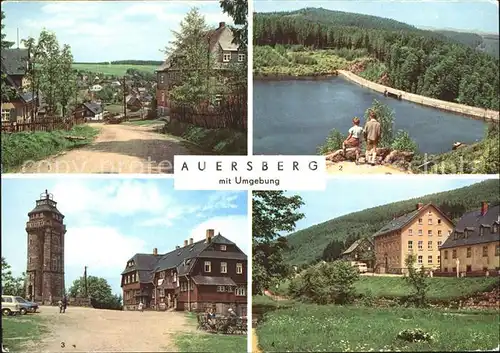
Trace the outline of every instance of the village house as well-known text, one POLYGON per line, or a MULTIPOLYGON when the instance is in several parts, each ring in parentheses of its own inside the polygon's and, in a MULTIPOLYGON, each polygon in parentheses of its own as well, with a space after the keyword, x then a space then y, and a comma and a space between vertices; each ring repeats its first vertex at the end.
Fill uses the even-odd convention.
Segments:
POLYGON ((488 270, 489 274, 500 271, 500 204, 490 208, 486 202, 482 202, 481 208, 464 214, 460 219, 449 238, 443 244, 440 248, 441 258, 441 271, 445 273, 471 275, 479 273, 484 275, 488 270))
POLYGON ((3 49, 1 55, 1 73, 5 76, 2 81, 2 85, 5 85, 11 89, 12 97, 7 101, 2 101, 1 108, 1 119, 2 123, 7 122, 15 122, 17 123, 30 122, 33 110, 37 108, 38 103, 37 95, 29 90, 29 81, 27 78, 27 71, 29 58, 27 49, 3 49))
POLYGON ((214 308, 220 313, 226 313, 230 307, 239 315, 246 315, 247 301, 247 256, 239 249, 237 245, 220 234, 214 235, 214 229, 207 229, 205 239, 195 242, 191 239, 185 240, 183 246, 178 246, 173 250, 161 256, 155 247, 152 254, 136 254, 128 261, 125 269, 122 273, 122 282, 124 310, 135 310, 141 301, 147 308, 159 310, 169 310, 203 311, 208 307, 214 308))
POLYGON ((94 102, 85 102, 73 112, 73 116, 78 119, 83 117, 86 120, 94 121, 98 121, 103 119, 103 109, 101 104, 94 102))
MULTIPOLYGON (((224 70, 230 69, 230 64, 244 63, 246 60, 246 52, 239 50, 238 46, 233 43, 234 35, 231 29, 224 22, 220 22, 218 28, 210 31, 206 34, 207 44, 207 51, 215 57, 216 61, 215 65, 217 69, 224 70)), ((156 70, 157 74, 156 96, 157 100, 157 112, 158 116, 165 116, 169 114, 171 105, 169 99, 169 92, 175 85, 179 83, 180 73, 180 68, 184 59, 180 53, 174 53, 168 57, 164 64, 156 70)))
POLYGON ((366 264, 368 268, 373 269, 374 267, 374 261, 373 257, 374 251, 374 245, 372 240, 366 237, 357 240, 349 246, 349 248, 344 251, 341 256, 343 260, 344 259, 348 261, 355 261, 362 262, 366 264))
POLYGON ((406 273, 407 269, 405 263, 406 258, 410 254, 416 255, 416 266, 432 269, 439 268, 441 259, 440 256, 439 248, 448 238, 454 226, 452 221, 437 207, 431 203, 426 205, 418 203, 415 210, 404 215, 395 218, 373 235, 375 250, 375 262, 376 272, 383 273, 406 273))
POLYGON ((131 110, 132 111, 137 111, 143 107, 141 100, 135 95, 131 94, 126 96, 126 102, 127 108, 131 110))

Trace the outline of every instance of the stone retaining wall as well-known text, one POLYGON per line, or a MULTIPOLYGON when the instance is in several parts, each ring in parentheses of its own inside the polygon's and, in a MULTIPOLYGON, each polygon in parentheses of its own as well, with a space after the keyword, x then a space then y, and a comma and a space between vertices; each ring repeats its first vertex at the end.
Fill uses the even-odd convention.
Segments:
POLYGON ((339 75, 347 79, 360 85, 384 94, 386 90, 397 95, 401 95, 401 99, 402 99, 423 105, 472 117, 482 119, 486 121, 493 121, 497 122, 500 121, 499 112, 497 111, 474 107, 456 103, 444 101, 410 93, 385 86, 369 81, 348 71, 343 70, 339 70, 339 75))

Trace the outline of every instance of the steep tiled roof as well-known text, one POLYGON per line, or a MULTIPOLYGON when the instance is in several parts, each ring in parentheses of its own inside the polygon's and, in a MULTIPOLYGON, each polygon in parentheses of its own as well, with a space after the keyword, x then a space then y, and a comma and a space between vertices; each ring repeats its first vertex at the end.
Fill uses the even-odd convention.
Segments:
POLYGON ((429 207, 433 207, 446 219, 451 223, 453 222, 437 207, 430 203, 426 205, 409 213, 403 215, 392 220, 388 223, 382 228, 373 235, 373 238, 384 234, 402 229, 406 225, 416 218, 420 214, 424 211, 429 207))
POLYGON ((246 259, 246 255, 235 252, 223 252, 205 251, 211 244, 218 244, 235 245, 234 243, 221 235, 218 234, 212 238, 210 243, 206 243, 204 239, 189 245, 171 251, 163 255, 143 254, 137 254, 128 261, 134 261, 134 266, 126 268, 122 273, 123 274, 138 270, 140 282, 151 282, 155 272, 173 268, 176 268, 179 276, 188 275, 196 262, 196 258, 201 257, 241 259, 246 259))
POLYGON ((90 102, 83 103, 83 105, 94 114, 98 114, 102 113, 103 109, 101 104, 91 102, 90 102))
POLYGON ((367 241, 371 243, 371 240, 367 238, 361 238, 352 243, 347 250, 344 251, 343 254, 346 255, 354 251, 363 241, 367 241))
POLYGON ((500 205, 497 205, 488 209, 485 215, 481 216, 481 210, 477 210, 469 212, 463 215, 458 222, 453 232, 439 249, 451 248, 461 246, 480 244, 500 241, 500 205), (492 231, 495 224, 497 225, 497 232, 493 233, 492 231), (480 228, 483 227, 483 236, 480 235, 480 228), (455 236, 455 232, 458 233, 458 237, 455 236), (465 230, 469 231, 465 235, 465 230))
POLYGON ((28 57, 28 49, 3 49, 1 53, 2 69, 6 75, 25 75, 26 73, 28 57))

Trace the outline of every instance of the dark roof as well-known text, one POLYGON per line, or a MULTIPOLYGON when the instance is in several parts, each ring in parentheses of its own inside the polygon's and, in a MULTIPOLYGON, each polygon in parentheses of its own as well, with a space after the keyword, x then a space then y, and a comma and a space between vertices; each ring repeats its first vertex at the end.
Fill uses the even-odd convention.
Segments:
POLYGON ((25 75, 26 73, 28 57, 28 49, 2 49, 1 56, 2 66, 2 70, 5 70, 4 74, 11 75, 25 75))
POLYGON ((45 204, 37 205, 33 210, 28 213, 28 216, 34 213, 43 212, 52 212, 64 217, 64 216, 57 208, 57 202, 50 200, 53 204, 54 206, 48 205, 50 204, 45 204))
POLYGON ((343 254, 346 255, 354 251, 363 241, 367 241, 371 244, 373 244, 371 240, 367 238, 361 238, 352 243, 347 250, 344 251, 343 254))
POLYGON ((236 283, 229 277, 215 277, 196 275, 198 276, 193 276, 192 278, 195 284, 200 285, 219 285, 236 286, 236 283))
POLYGON ((97 103, 91 102, 85 102, 87 103, 83 103, 83 106, 89 110, 95 115, 99 114, 103 112, 102 105, 97 103))
POLYGON ((439 249, 451 248, 461 246, 480 244, 500 241, 500 226, 498 227, 497 232, 492 233, 494 223, 499 226, 500 222, 500 205, 498 205, 488 209, 485 215, 481 217, 481 209, 465 213, 459 220, 453 232, 439 249), (483 235, 480 235, 480 228, 484 226, 483 235), (468 229, 468 234, 463 233, 468 229), (454 236, 457 232, 458 237, 454 236))
POLYGON ((144 254, 136 254, 127 262, 134 261, 134 266, 128 267, 121 273, 123 274, 138 270, 140 282, 147 283, 152 281, 155 272, 170 269, 175 267, 179 276, 188 275, 196 262, 196 258, 201 257, 221 258, 242 259, 246 259, 246 255, 241 253, 233 252, 224 252, 204 251, 213 244, 237 245, 220 234, 218 234, 212 238, 211 243, 206 243, 204 239, 174 250, 162 255, 144 254), (144 274, 140 273, 144 270, 144 274))
POLYGON ((422 207, 411 212, 398 217, 392 220, 388 223, 382 228, 372 236, 375 237, 394 231, 402 229, 406 225, 416 218, 420 214, 424 211, 429 207, 433 207, 446 219, 453 224, 453 222, 437 207, 431 203, 430 203, 422 207))
POLYGON ((34 97, 36 100, 36 93, 34 96, 32 92, 24 92, 19 94, 20 98, 25 102, 28 103, 32 101, 33 101, 34 97))

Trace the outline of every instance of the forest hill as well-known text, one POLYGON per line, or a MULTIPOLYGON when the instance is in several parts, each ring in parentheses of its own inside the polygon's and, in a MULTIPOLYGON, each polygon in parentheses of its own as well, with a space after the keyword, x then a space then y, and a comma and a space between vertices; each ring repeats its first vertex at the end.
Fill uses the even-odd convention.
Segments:
MULTIPOLYGON (((254 15, 254 44, 259 45, 295 45, 317 49, 335 49, 366 50, 368 56, 377 59, 370 70, 380 76, 385 75, 393 88, 420 95, 482 108, 497 110, 500 103, 500 84, 498 59, 434 32, 419 29, 397 21, 371 16, 318 9, 304 9, 292 12, 268 13, 258 13, 254 15)), ((381 77, 371 79, 376 80, 381 77)))

